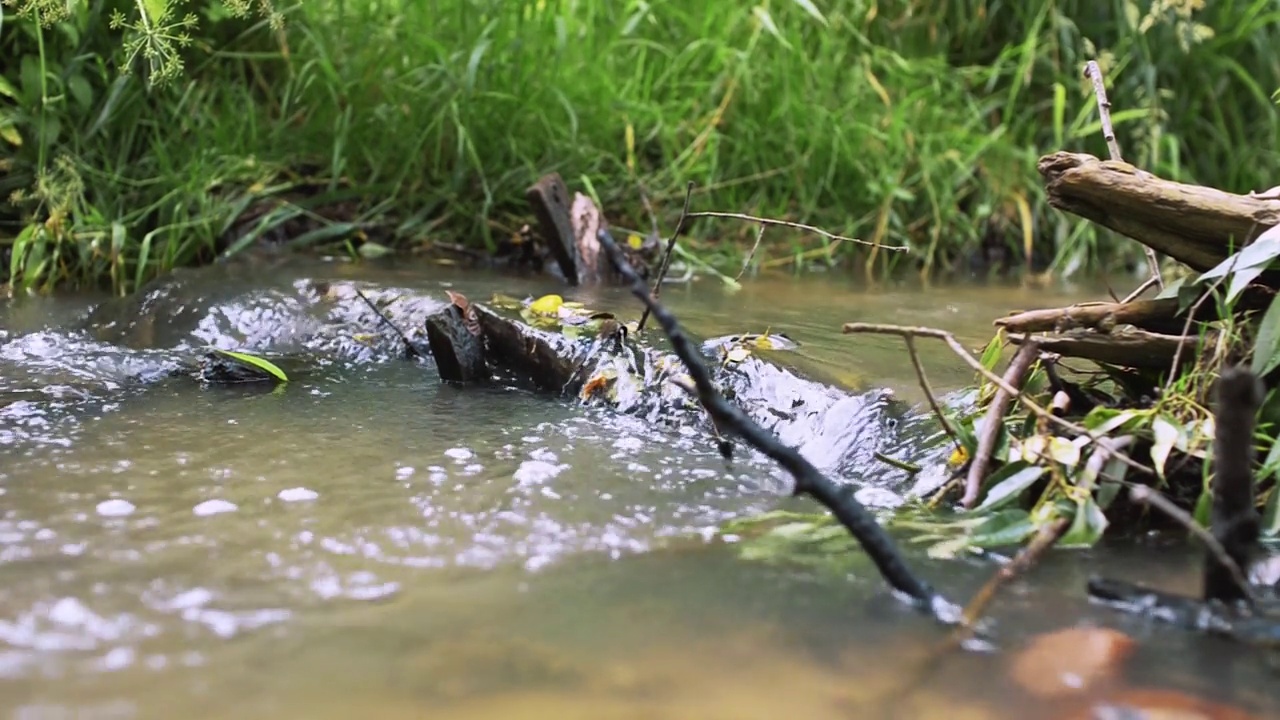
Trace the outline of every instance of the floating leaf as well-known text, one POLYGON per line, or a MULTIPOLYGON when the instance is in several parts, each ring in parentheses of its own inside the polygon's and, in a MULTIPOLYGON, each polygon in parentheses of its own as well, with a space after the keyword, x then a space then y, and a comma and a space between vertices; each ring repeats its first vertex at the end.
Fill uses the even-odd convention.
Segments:
POLYGON ((1015 462, 1006 465, 991 476, 990 481, 992 485, 983 503, 976 509, 980 510, 993 509, 1015 499, 1045 473, 1046 468, 1036 465, 1031 465, 1025 462, 1015 462))
POLYGON ((489 305, 495 308, 510 310, 521 308, 523 304, 521 301, 511 296, 499 293, 495 293, 489 301, 489 305))
POLYGON ((564 305, 564 301, 561 296, 554 294, 550 294, 541 297, 531 302, 528 308, 534 315, 551 316, 556 316, 560 308, 564 305))
POLYGON ((1169 455, 1179 438, 1179 431, 1178 427, 1161 415, 1153 421, 1152 426, 1154 441, 1150 452, 1153 465, 1160 478, 1164 479, 1164 468, 1169 455))
POLYGON ((279 367, 265 358, 242 352, 214 348, 215 352, 247 365, 260 369, 283 382, 288 382, 288 377, 279 367))

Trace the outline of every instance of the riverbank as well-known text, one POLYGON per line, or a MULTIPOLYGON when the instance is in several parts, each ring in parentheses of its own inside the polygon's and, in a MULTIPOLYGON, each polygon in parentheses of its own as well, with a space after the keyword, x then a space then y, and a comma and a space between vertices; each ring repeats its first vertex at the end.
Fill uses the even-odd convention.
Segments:
MULTIPOLYGON (((753 262, 760 267, 834 265, 879 277, 901 272, 984 272, 1032 265, 1066 273, 1142 262, 1139 249, 1047 209, 1034 162, 1047 149, 1101 150, 1087 85, 1078 75, 1084 59, 1099 57, 1111 87, 1118 133, 1130 161, 1161 176, 1242 192, 1274 185, 1280 160, 1264 151, 1237 163, 1243 148, 1272 148, 1280 125, 1269 92, 1280 85, 1280 70, 1268 60, 1278 32, 1268 2, 1215 4, 1201 11, 1130 17, 1092 2, 1036 3, 988 8, 987 3, 878 3, 874 13, 849 0, 817 6, 799 2, 749 8, 722 1, 701 6, 447 2, 416 3, 320 2, 272 9, 281 15, 233 17, 224 6, 189 7, 163 3, 152 25, 191 35, 187 49, 150 39, 161 52, 151 66, 137 52, 128 77, 117 66, 146 38, 131 6, 122 18, 134 27, 111 29, 107 4, 86 5, 44 26, 27 16, 6 15, 0 50, 23 61, 5 65, 0 136, 14 154, 0 178, 0 245, 15 288, 104 283, 122 293, 173 267, 202 263, 263 242, 360 256, 460 245, 485 255, 504 252, 529 220, 523 189, 551 169, 598 200, 614 223, 641 232, 671 227, 688 180, 697 182, 696 206, 799 220, 910 252, 869 254, 865 249, 771 229, 753 262), (194 27, 182 26, 185 11, 196 12, 194 27)), ((735 272, 755 230, 737 223, 704 221, 693 228, 685 248, 701 260, 735 272)), ((52 12, 61 5, 29 0, 17 6, 52 12)))

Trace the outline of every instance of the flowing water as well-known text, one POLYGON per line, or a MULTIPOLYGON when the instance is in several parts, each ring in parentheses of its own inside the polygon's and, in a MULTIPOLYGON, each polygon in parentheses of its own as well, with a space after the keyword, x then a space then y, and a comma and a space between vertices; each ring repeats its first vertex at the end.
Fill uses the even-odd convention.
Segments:
MULTIPOLYGON (((429 364, 404 360, 332 363, 273 391, 161 381, 141 388, 136 381, 167 369, 166 350, 190 344, 210 306, 179 308, 198 317, 196 332, 167 334, 162 323, 127 350, 71 329, 100 298, 25 299, 0 307, 0 713, 9 718, 671 718, 1053 718, 1074 710, 1025 695, 1007 676, 1011 656, 1036 633, 1084 622, 1118 627, 1139 642, 1123 684, 1178 689, 1280 714, 1274 675, 1236 647, 1116 614, 1085 601, 1085 579, 1097 571, 1190 592, 1196 588, 1198 556, 1175 540, 1054 555, 999 597, 988 645, 937 654, 947 631, 891 597, 866 561, 854 556, 837 571, 748 560, 713 530, 724 521, 779 507, 810 508, 805 501, 778 497, 771 466, 748 458, 728 466, 704 436, 521 390, 441 386, 429 364)), ((801 342, 793 363, 808 375, 853 388, 890 388, 913 404, 921 398, 898 338, 840 335, 840 323, 854 320, 944 327, 978 348, 991 337, 991 320, 1007 311, 1098 298, 1092 291, 975 287, 862 289, 846 281, 811 276, 753 281, 734 294, 710 280, 664 290, 669 304, 697 336, 774 329, 801 342)), ((435 294, 448 286, 481 300, 496 290, 519 296, 555 291, 597 307, 634 313, 632 301, 619 289, 565 293, 549 282, 418 266, 384 269, 332 266, 315 271, 435 294)), ((945 595, 963 601, 993 572, 989 559, 930 561, 918 553, 913 562, 945 595)), ((962 387, 973 377, 941 344, 919 342, 932 383, 941 391, 962 387)), ((258 285, 289 285, 288 271, 215 276, 216 296, 234 298, 258 285)), ((236 301, 219 307, 273 327, 286 314, 236 301)))

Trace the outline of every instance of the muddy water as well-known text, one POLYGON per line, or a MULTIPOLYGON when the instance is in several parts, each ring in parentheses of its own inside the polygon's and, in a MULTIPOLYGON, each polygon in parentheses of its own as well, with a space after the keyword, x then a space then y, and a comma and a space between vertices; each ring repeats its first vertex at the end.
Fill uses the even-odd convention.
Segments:
MULTIPOLYGON (((887 595, 868 564, 854 556, 836 571, 749 562, 713 530, 726 520, 777 507, 809 507, 777 496, 773 469, 746 459, 728 467, 705 438, 522 391, 441 387, 429 366, 409 362, 335 363, 273 392, 164 382, 138 390, 123 379, 165 363, 146 354, 182 343, 158 333, 148 349, 125 352, 58 328, 82 316, 93 299, 16 302, 0 314, 0 713, 10 718, 672 718, 1050 718, 1074 708, 1027 697, 1006 677, 1011 655, 1035 633, 1082 621, 1118 627, 1140 642, 1122 685, 1176 688, 1280 714, 1273 675, 1237 649, 1089 607, 1082 594, 1087 573, 1097 570, 1192 591, 1198 558, 1172 539, 1154 548, 1119 547, 1056 556, 1001 598, 989 645, 951 653, 930 675, 921 671, 945 632, 887 595), (87 381, 119 388, 103 397, 87 381)), ((753 282, 734 295, 710 282, 665 290, 668 301, 697 335, 781 329, 802 343, 796 366, 854 387, 889 387, 915 401, 914 377, 896 339, 839 336, 839 323, 855 320, 940 326, 979 346, 990 336, 990 319, 1008 310, 1098 296, 1084 291, 1001 288, 863 289, 814 277, 753 282)), ((435 293, 444 285, 481 299, 496 289, 519 296, 555 289, 546 283, 420 268, 377 271, 333 267, 318 271, 435 293)), ((917 560, 918 567, 951 598, 965 599, 992 571, 986 562, 917 560)), ((971 377, 943 348, 921 344, 937 388, 959 388, 971 377)), ((631 308, 623 293, 579 295, 594 307, 631 308)), ((266 278, 244 273, 245 285, 288 281, 284 272, 266 278)))

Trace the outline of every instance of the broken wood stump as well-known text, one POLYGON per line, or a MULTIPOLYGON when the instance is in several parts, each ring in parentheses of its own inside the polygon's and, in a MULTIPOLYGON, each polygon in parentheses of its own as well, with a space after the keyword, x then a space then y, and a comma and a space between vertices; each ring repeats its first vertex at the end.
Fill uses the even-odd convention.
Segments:
POLYGON ((567 283, 572 286, 596 284, 611 276, 611 268, 600 248, 597 236, 599 230, 606 225, 601 211, 590 198, 580 193, 571 195, 558 173, 551 173, 542 177, 526 191, 526 198, 537 218, 541 233, 549 246, 567 283))
POLYGON ((1101 160, 1089 154, 1059 152, 1040 158, 1038 169, 1045 181, 1050 204, 1134 239, 1199 271, 1210 269, 1269 228, 1280 223, 1280 200, 1234 194, 1211 188, 1160 179, 1123 162, 1101 160))
MULTIPOLYGON (((431 355, 435 360, 441 380, 448 382, 481 382, 489 379, 490 375, 485 355, 483 337, 470 327, 461 308, 452 304, 428 316, 425 324, 431 355)), ((471 306, 473 310, 479 309, 471 306)))

